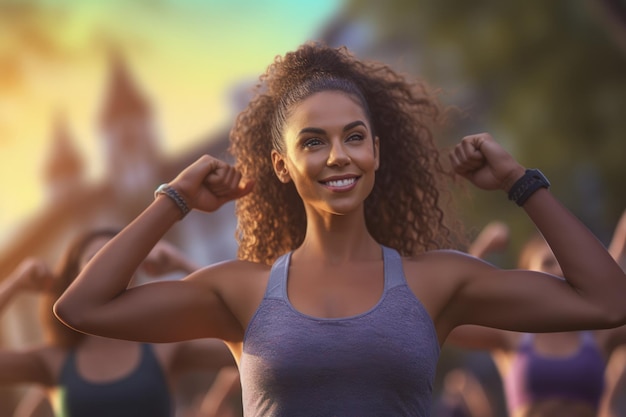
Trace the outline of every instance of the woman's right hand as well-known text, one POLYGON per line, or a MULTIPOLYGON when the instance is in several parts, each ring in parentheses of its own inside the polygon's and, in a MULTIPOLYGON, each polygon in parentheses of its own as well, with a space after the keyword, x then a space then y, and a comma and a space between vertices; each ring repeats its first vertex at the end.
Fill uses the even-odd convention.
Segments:
POLYGON ((194 208, 206 212, 213 212, 227 202, 241 197, 249 193, 253 186, 253 181, 246 179, 242 179, 241 173, 225 162, 205 154, 185 169, 169 184, 182 194, 190 208, 194 208))

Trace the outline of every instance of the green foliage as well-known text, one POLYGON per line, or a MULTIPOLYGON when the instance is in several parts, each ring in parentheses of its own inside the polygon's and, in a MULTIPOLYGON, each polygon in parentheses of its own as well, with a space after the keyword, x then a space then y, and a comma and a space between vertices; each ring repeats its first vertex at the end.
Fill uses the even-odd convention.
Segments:
MULTIPOLYGON (((402 44, 402 62, 435 85, 442 86, 448 93, 446 100, 465 109, 470 116, 455 128, 457 132, 489 131, 506 145, 525 166, 541 168, 552 180, 554 192, 606 242, 620 214, 626 207, 625 179, 626 174, 626 50, 619 47, 626 41, 626 30, 620 34, 612 29, 602 1, 566 0, 501 1, 497 0, 468 1, 464 0, 396 0, 381 2, 370 0, 354 0, 348 8, 356 19, 362 18, 370 23, 380 45, 402 44)), ((481 226, 496 217, 514 222, 513 229, 527 227, 502 196, 487 196, 477 191, 471 209, 465 213, 469 224, 481 226)))

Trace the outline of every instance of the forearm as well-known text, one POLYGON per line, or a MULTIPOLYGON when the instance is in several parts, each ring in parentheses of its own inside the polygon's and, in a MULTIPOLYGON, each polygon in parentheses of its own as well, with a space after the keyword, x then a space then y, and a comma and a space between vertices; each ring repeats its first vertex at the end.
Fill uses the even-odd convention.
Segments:
POLYGON ((615 229, 613 237, 609 246, 609 252, 622 268, 622 269, 626 270, 626 211, 624 211, 621 216, 615 229))
POLYGON ((177 260, 177 270, 186 274, 190 274, 195 271, 201 268, 201 266, 185 256, 180 256, 177 260))
POLYGON ((240 395, 241 387, 240 383, 239 372, 235 366, 222 368, 218 374, 213 384, 205 396, 200 406, 200 415, 205 416, 218 416, 223 414, 228 406, 228 400, 235 395, 240 395))
POLYGON ((623 296, 626 292, 626 276, 602 244, 585 225, 581 222, 567 209, 546 189, 540 189, 531 196, 524 206, 525 210, 538 229, 551 247, 567 281, 579 294, 598 306, 602 306, 608 311, 615 315, 614 320, 621 322, 626 318, 626 305, 623 301, 623 296))
POLYGON ((87 312, 92 313, 97 312, 98 308, 104 306, 116 298, 125 291, 138 267, 151 250, 162 237, 180 218, 180 211, 172 201, 164 196, 157 199, 148 207, 131 223, 101 249, 90 261, 77 278, 59 299, 55 305, 55 312, 60 319, 70 325, 78 317, 84 317, 87 312))
POLYGON ((10 302, 15 295, 20 291, 20 276, 15 270, 8 278, 0 283, 0 312, 2 312, 10 302))

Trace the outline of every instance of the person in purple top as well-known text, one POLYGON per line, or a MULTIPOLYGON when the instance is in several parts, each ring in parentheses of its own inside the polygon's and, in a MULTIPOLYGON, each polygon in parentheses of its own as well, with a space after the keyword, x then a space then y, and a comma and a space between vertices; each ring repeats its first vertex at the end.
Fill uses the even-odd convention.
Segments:
POLYGON ((208 155, 202 156, 168 183, 158 187, 155 200, 109 244, 102 249, 55 305, 56 315, 69 326, 85 332, 123 339, 162 342, 215 336, 227 342, 239 365, 245 416, 428 416, 440 345, 457 325, 472 324, 534 332, 617 326, 626 323, 626 276, 594 235, 548 192, 548 181, 536 170, 527 170, 487 133, 464 136, 449 154, 450 168, 483 190, 504 190, 528 215, 554 248, 567 281, 538 271, 504 270, 452 249, 453 224, 444 213, 443 184, 446 169, 434 138, 434 128, 443 113, 431 88, 421 81, 410 81, 382 63, 359 60, 345 48, 333 48, 310 42, 274 61, 261 78, 257 95, 238 117, 231 133, 234 166, 208 155), (230 200, 237 200, 239 259, 221 262, 194 272, 181 281, 153 283, 127 290, 132 273, 158 240, 192 209, 213 212, 230 200))
MULTIPOLYGON (((455 329, 450 335, 447 342, 458 346, 489 350, 501 376, 510 417, 546 417, 555 416, 594 417, 598 415, 605 390, 605 377, 608 360, 615 351, 626 343, 626 327, 591 331, 548 333, 524 333, 474 326, 462 326, 455 329)), ((518 261, 519 268, 540 271, 560 277, 563 273, 551 249, 540 235, 535 234, 522 247, 518 261)), ((468 251, 476 256, 483 257, 493 250, 502 247, 509 237, 508 226, 499 222, 492 222, 484 228, 468 251)), ((617 231, 609 248, 615 247, 618 239, 623 239, 617 231)), ((614 255, 615 259, 622 262, 621 256, 614 255)))

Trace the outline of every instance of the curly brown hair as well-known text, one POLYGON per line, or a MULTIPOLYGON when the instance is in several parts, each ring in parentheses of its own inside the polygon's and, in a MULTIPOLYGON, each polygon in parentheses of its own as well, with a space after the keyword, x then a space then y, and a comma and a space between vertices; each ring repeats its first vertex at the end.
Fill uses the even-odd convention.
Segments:
POLYGON ((423 80, 409 81, 384 63, 358 60, 346 47, 333 48, 320 43, 309 42, 282 57, 278 56, 259 79, 253 98, 246 109, 238 116, 232 130, 230 151, 236 159, 236 167, 245 177, 255 178, 255 191, 236 201, 238 253, 240 259, 271 264, 279 255, 296 248, 303 242, 306 228, 306 218, 304 206, 292 182, 285 184, 279 181, 274 172, 270 156, 273 148, 284 154, 284 123, 294 105, 317 92, 338 91, 348 94, 360 103, 380 144, 380 164, 373 189, 364 204, 367 228, 378 243, 397 249, 402 255, 410 256, 427 250, 450 246, 453 240, 450 228, 445 225, 439 189, 442 181, 451 174, 440 161, 440 153, 435 143, 433 131, 444 111, 433 90, 423 80))

